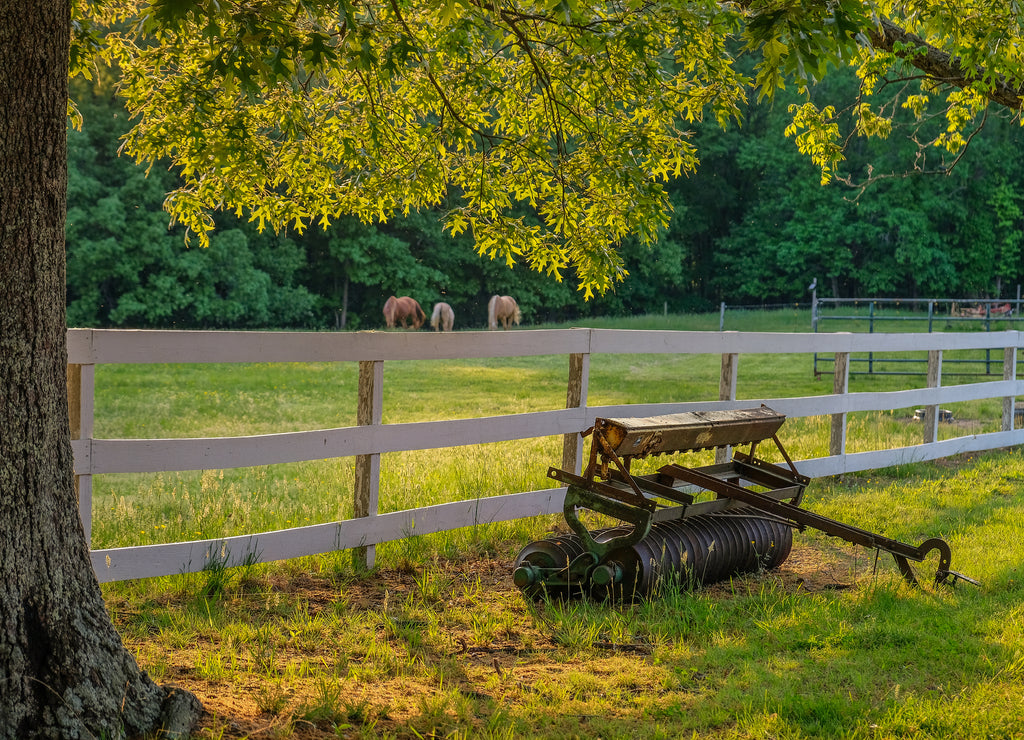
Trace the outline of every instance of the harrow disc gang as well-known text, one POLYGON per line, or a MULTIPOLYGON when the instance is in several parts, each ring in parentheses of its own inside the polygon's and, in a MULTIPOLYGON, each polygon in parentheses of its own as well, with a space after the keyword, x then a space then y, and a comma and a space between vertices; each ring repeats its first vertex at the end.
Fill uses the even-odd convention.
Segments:
MULTIPOLYGON (((513 580, 518 587, 532 597, 586 595, 599 599, 631 600, 652 595, 664 584, 676 583, 688 588, 721 581, 740 574, 776 568, 786 560, 792 548, 792 530, 788 524, 750 509, 737 509, 726 513, 709 514, 655 523, 645 537, 634 544, 615 548, 598 561, 586 549, 580 537, 574 534, 538 541, 526 546, 516 558, 513 580)), ((619 538, 633 528, 628 526, 607 528, 593 533, 596 542, 603 543, 619 538)))

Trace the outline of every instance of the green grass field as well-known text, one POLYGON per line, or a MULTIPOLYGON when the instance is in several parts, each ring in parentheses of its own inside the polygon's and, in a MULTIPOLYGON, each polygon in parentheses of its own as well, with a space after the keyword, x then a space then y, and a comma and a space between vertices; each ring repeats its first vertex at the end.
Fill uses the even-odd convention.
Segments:
MULTIPOLYGON (((953 546, 953 568, 982 581, 982 586, 935 587, 927 582, 935 563, 921 565, 922 588, 911 589, 898 576, 891 558, 811 532, 796 533, 797 550, 780 572, 757 574, 693 593, 668 589, 659 598, 631 605, 527 602, 510 584, 511 563, 520 547, 562 524, 556 516, 493 525, 381 544, 375 571, 358 570, 348 553, 104 586, 109 608, 126 642, 156 679, 193 689, 208 708, 199 737, 708 738, 1008 738, 1024 736, 1024 588, 1021 583, 1024 458, 1016 449, 813 482, 805 504, 812 510, 908 542, 941 535, 953 546)), ((319 365, 103 366, 97 369, 96 437, 240 436, 354 424, 356 367, 319 365)), ((248 469, 155 475, 97 476, 94 486, 93 548, 223 536, 340 519, 351 515, 352 459, 248 469)), ((556 408, 565 403, 566 358, 544 357, 512 360, 386 363, 385 422, 467 417, 556 408)), ((560 438, 382 457, 381 511, 549 486, 544 471, 560 461, 560 438)), ((613 356, 592 358, 589 405, 717 398, 719 358, 613 356)), ((743 356, 740 368, 741 399, 831 393, 831 376, 815 379, 809 358, 743 356)), ((849 450, 911 444, 921 436, 910 409, 851 417, 849 450)), ((794 458, 824 455, 828 442, 827 418, 787 420, 781 436, 794 458)), ((718 314, 587 324, 612 328, 718 329, 718 314)), ((957 405, 958 434, 997 428, 999 401, 957 405)), ((750 331, 804 331, 810 326, 807 312, 786 311, 750 316, 750 331)), ((922 376, 853 376, 853 391, 923 386, 922 376)))

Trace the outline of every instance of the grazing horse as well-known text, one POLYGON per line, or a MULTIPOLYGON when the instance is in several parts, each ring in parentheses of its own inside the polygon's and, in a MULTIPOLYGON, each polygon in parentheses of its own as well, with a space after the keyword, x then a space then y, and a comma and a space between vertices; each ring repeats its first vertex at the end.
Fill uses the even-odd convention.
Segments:
POLYGON ((435 331, 452 331, 454 320, 454 312, 452 308, 448 303, 443 302, 439 302, 434 305, 430 323, 435 331))
POLYGON ((501 322, 503 329, 508 329, 511 322, 519 325, 521 318, 521 313, 517 303, 511 296, 505 296, 493 295, 488 304, 488 323, 489 329, 494 330, 498 328, 498 323, 501 322))
POLYGON ((419 329, 424 323, 426 316, 420 305, 413 298, 406 296, 399 297, 392 296, 387 299, 383 311, 388 329, 400 324, 402 328, 408 328, 407 322, 411 323, 411 329, 419 329))

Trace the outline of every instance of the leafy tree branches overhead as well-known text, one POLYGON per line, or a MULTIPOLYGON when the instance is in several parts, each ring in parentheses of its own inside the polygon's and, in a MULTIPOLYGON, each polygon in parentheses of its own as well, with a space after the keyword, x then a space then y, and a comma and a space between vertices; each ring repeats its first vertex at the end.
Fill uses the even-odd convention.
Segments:
POLYGON ((944 98, 946 128, 924 144, 960 153, 990 102, 1019 111, 1021 26, 1015 4, 999 0, 896 0, 744 0, 735 4, 704 0, 502 3, 407 0, 245 2, 241 0, 113 0, 98 20, 126 30, 106 32, 107 49, 124 72, 122 90, 137 121, 124 146, 138 160, 173 159, 186 180, 167 200, 168 211, 205 245, 217 209, 236 211, 273 228, 325 225, 347 214, 371 223, 427 207, 442 207, 452 234, 470 233, 479 253, 511 263, 520 261, 560 279, 569 270, 586 295, 607 290, 627 274, 618 248, 629 235, 649 245, 670 223, 666 180, 694 171, 699 161, 690 127, 708 118, 723 126, 738 118, 749 90, 766 97, 790 83, 802 91, 840 65, 857 66, 862 82, 851 131, 837 126, 837 108, 816 101, 794 106, 791 135, 829 181, 842 165, 851 136, 886 136, 898 116, 922 115, 925 98, 944 98), (762 57, 750 75, 737 70, 735 49, 762 57), (540 220, 524 217, 523 204, 534 210, 540 220))
MULTIPOLYGON (((866 12, 861 17, 857 52, 846 60, 856 69, 861 82, 860 95, 847 109, 854 115, 854 125, 841 131, 837 123, 836 107, 809 104, 793 107, 795 121, 786 134, 793 135, 801 152, 811 156, 822 169, 822 182, 828 182, 841 164, 851 140, 856 137, 887 137, 898 127, 917 143, 917 155, 905 168, 926 172, 946 173, 956 165, 992 110, 1019 123, 1024 83, 1021 43, 1024 32, 1020 3, 1001 0, 955 0, 946 3, 929 0, 897 0, 878 3, 843 3, 862 5, 866 12), (939 164, 927 155, 933 148, 942 153, 939 164), (941 129, 934 131, 936 115, 941 116, 941 129)), ((873 174, 859 181, 867 184, 880 176, 873 174)), ((852 185, 850 176, 839 178, 852 185)))
POLYGON ((448 228, 454 233, 471 232, 479 252, 509 263, 520 260, 558 278, 571 267, 585 292, 605 290, 624 276, 623 261, 613 247, 631 234, 648 244, 667 222, 669 205, 662 183, 698 165, 684 122, 702 119, 708 109, 723 121, 737 114, 747 80, 735 72, 724 46, 734 29, 737 14, 710 2, 673 5, 637 4, 491 5, 465 2, 357 3, 287 2, 257 5, 211 2, 158 2, 145 9, 132 32, 107 37, 125 75, 122 91, 139 120, 124 146, 140 159, 168 157, 179 163, 187 182, 168 199, 169 211, 203 241, 213 224, 208 212, 221 208, 250 212, 258 223, 300 229, 311 220, 324 225, 347 213, 372 222, 420 208, 446 205, 448 228), (540 216, 539 225, 523 217, 519 204, 529 204, 540 216))

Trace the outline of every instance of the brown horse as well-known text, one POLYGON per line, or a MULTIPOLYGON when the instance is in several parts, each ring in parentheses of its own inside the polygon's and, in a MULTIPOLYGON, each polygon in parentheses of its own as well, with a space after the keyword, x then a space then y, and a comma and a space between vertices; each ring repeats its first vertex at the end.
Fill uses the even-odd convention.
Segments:
POLYGON ((424 323, 426 316, 420 305, 413 298, 406 296, 399 297, 391 296, 387 300, 382 311, 388 328, 394 328, 399 324, 404 328, 409 328, 407 321, 411 324, 412 329, 419 329, 424 323))
POLYGON ((488 304, 488 323, 489 329, 494 330, 498 329, 498 323, 501 322, 502 328, 507 330, 512 322, 519 326, 521 318, 521 313, 517 303, 511 296, 505 296, 493 295, 488 304))
POLYGON ((443 302, 439 302, 434 305, 430 323, 435 331, 452 331, 454 320, 454 312, 452 308, 448 303, 443 302))

